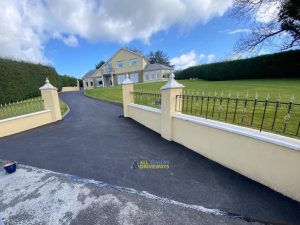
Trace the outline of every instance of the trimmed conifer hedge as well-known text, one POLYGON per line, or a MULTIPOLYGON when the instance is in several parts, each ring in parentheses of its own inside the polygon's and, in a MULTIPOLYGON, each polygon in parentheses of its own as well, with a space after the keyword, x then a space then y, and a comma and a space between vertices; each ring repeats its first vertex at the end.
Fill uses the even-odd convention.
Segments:
POLYGON ((57 74, 56 70, 52 67, 39 64, 34 64, 21 61, 16 61, 8 59, 0 59, 0 104, 18 101, 38 96, 40 96, 39 88, 45 83, 46 77, 48 77, 51 83, 60 90, 62 86, 76 86, 76 78, 65 76, 61 76, 57 74))
POLYGON ((184 79, 195 78, 209 80, 213 81, 224 80, 251 79, 278 78, 300 78, 300 50, 296 50, 292 51, 288 51, 280 53, 265 55, 260 56, 247 59, 236 60, 202 65, 191 67, 176 73, 176 79, 184 79))

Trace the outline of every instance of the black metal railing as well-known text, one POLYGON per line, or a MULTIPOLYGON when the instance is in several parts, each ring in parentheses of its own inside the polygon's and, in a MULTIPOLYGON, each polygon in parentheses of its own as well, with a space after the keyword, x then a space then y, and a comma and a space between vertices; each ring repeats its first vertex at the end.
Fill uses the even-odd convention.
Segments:
POLYGON ((157 91, 146 91, 148 92, 142 91, 134 91, 136 92, 131 92, 131 93, 133 100, 134 103, 137 104, 143 105, 156 108, 160 108, 161 104, 161 94, 157 91))
POLYGON ((214 95, 215 96, 186 94, 176 96, 176 112, 180 111, 185 114, 193 115, 210 119, 217 120, 240 125, 257 129, 261 131, 264 130, 273 132, 288 136, 300 138, 300 104, 295 104, 293 98, 288 102, 282 102, 279 97, 276 101, 270 101, 268 96, 265 100, 259 100, 257 97, 252 99, 248 98, 248 96, 241 98, 239 96, 233 97, 226 97, 214 95))
POLYGON ((38 98, 34 98, 26 100, 15 102, 0 104, 0 120, 17 116, 27 114, 44 110, 44 106, 43 99, 40 97, 36 97, 38 98))

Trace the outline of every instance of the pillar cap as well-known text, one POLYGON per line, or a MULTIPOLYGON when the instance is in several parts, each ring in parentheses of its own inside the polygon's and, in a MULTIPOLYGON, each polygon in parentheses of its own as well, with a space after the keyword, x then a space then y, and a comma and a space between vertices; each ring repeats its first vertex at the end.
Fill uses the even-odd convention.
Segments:
POLYGON ((126 78, 122 83, 122 85, 130 84, 134 84, 133 83, 130 79, 128 73, 126 74, 126 78))
POLYGON ((175 74, 172 72, 169 77, 168 81, 165 85, 160 88, 162 90, 169 89, 182 88, 185 86, 177 82, 174 78, 175 78, 175 74))
POLYGON ((45 85, 39 88, 41 90, 47 90, 52 89, 53 90, 57 90, 57 88, 52 85, 50 84, 52 83, 50 83, 48 78, 46 78, 46 82, 45 85))

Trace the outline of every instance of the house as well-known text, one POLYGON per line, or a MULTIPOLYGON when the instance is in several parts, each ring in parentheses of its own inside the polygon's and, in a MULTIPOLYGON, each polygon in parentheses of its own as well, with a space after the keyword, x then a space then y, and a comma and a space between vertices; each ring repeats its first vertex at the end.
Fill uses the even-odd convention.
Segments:
POLYGON ((96 87, 107 87, 119 85, 125 80, 126 74, 128 74, 131 80, 136 83, 139 82, 143 82, 143 73, 144 69, 149 63, 145 57, 135 52, 130 51, 122 48, 114 54, 110 59, 97 70, 90 70, 87 74, 83 76, 84 90, 96 87))
POLYGON ((94 69, 89 71, 83 76, 82 81, 83 79, 83 88, 84 90, 91 89, 95 87, 103 87, 102 78, 103 77, 99 76, 99 71, 98 73, 97 69, 94 69))
POLYGON ((163 81, 168 79, 169 74, 171 74, 173 69, 173 67, 164 65, 162 64, 154 63, 156 64, 149 64, 145 67, 143 81, 146 82, 163 81))

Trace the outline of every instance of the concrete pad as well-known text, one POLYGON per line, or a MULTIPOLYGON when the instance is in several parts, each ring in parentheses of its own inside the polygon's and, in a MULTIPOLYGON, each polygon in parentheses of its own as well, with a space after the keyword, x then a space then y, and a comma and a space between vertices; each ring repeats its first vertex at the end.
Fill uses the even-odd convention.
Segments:
POLYGON ((99 224, 168 224, 176 225, 189 224, 201 224, 205 225, 222 224, 240 225, 249 224, 260 224, 243 218, 239 218, 235 215, 231 215, 216 209, 209 209, 201 206, 184 204, 179 202, 131 189, 111 185, 101 182, 87 179, 83 179, 73 176, 22 165, 18 165, 17 171, 10 175, 2 170, 0 173, 0 215, 6 225, 17 225, 24 224, 28 225, 45 224, 57 225, 66 224, 80 225, 99 224))

